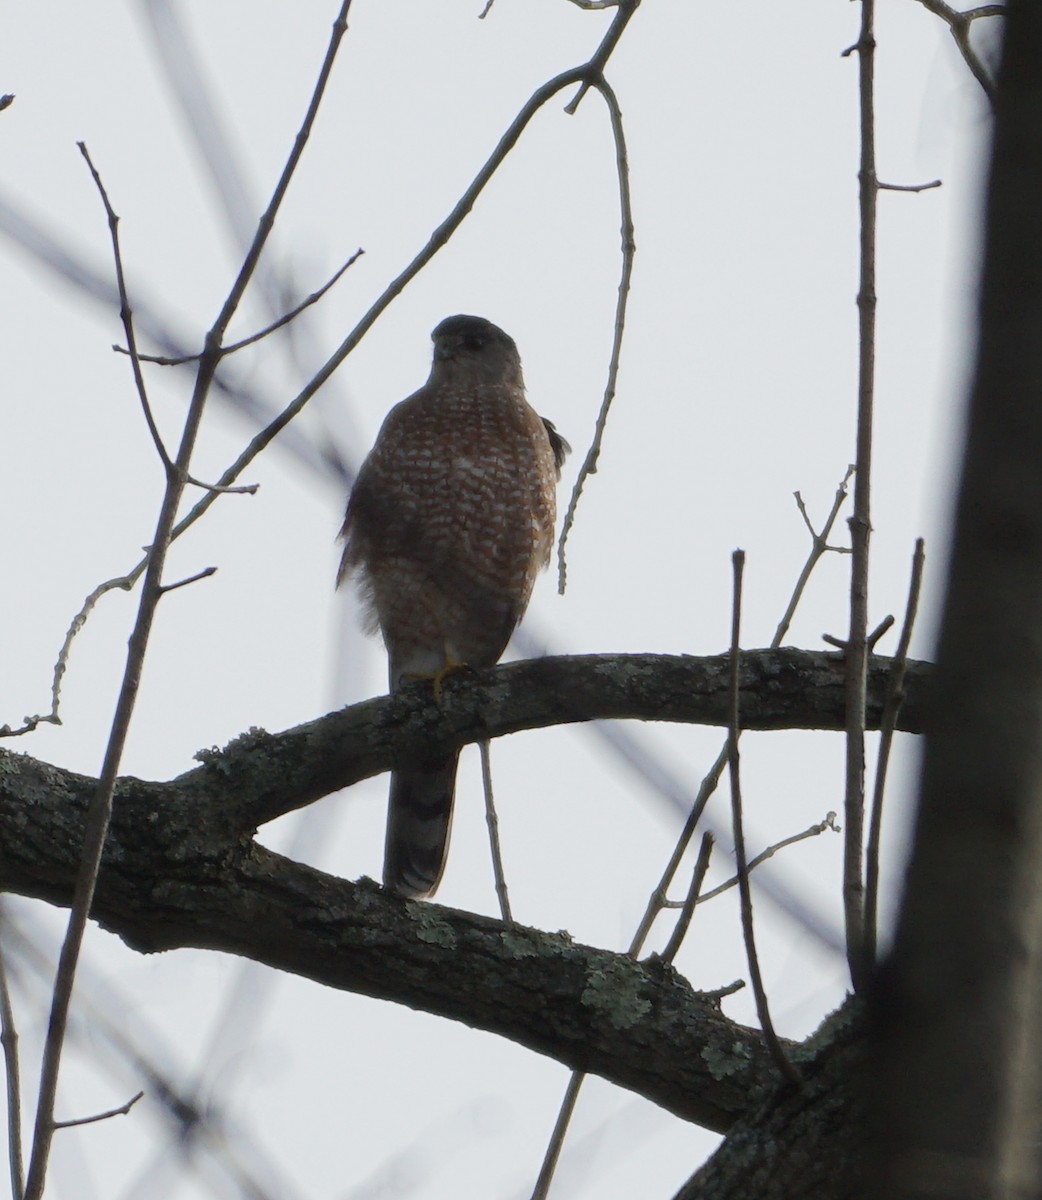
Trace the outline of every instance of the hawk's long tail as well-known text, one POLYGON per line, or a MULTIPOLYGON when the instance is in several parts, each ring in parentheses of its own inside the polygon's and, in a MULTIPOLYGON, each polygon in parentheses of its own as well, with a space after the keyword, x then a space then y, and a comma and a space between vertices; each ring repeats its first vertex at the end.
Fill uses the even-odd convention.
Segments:
POLYGON ((459 755, 458 750, 448 755, 405 766, 391 774, 383 880, 385 886, 406 897, 425 898, 435 891, 443 873, 450 834, 456 772, 459 755))

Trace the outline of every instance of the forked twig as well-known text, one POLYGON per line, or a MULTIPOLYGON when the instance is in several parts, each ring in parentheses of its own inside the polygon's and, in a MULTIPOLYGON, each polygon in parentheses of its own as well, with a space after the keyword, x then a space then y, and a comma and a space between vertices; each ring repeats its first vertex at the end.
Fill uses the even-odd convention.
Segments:
MULTIPOLYGON (((364 254, 364 250, 359 247, 325 284, 311 293, 292 309, 262 329, 247 337, 223 347, 221 357, 225 357, 262 340, 294 320, 308 308, 322 299, 352 265, 364 254)), ((170 357, 172 356, 139 355, 140 360, 154 365, 169 366, 179 366, 198 361, 200 354, 170 357)), ((127 354, 128 349, 114 344, 113 349, 116 353, 127 354)), ((226 490, 247 490, 245 489, 222 489, 226 490)))
POLYGON ((741 799, 739 739, 740 734, 739 690, 740 634, 742 585, 745 557, 744 551, 736 550, 732 557, 734 576, 730 680, 730 719, 728 743, 728 762, 732 802, 733 830, 743 933, 750 975, 758 1016, 766 1045, 781 1073, 789 1082, 800 1085, 801 1077, 784 1053, 772 1022, 755 944, 751 890, 745 849, 741 799))
POLYGON ((831 508, 820 533, 815 530, 800 492, 794 493, 798 509, 812 540, 811 551, 801 571, 785 611, 777 627, 771 643, 772 647, 780 646, 788 632, 793 617, 816 565, 826 552, 850 553, 849 548, 829 545, 828 539, 840 511, 848 495, 847 486, 855 471, 854 465, 848 465, 846 473, 838 485, 831 508))
POLYGON ((970 39, 970 31, 974 21, 983 17, 1001 16, 1005 14, 1005 5, 988 4, 964 11, 958 11, 942 0, 919 0, 920 4, 945 21, 963 59, 989 99, 994 103, 995 85, 985 66, 973 48, 970 39))
MULTIPOLYGON (((770 859, 781 850, 808 839, 819 836, 827 831, 840 832, 840 828, 836 823, 836 812, 829 812, 823 821, 817 823, 798 833, 788 836, 769 846, 748 861, 747 870, 750 875, 759 866, 770 859)), ((739 877, 736 875, 698 896, 696 906, 706 903, 738 885, 739 877)), ((668 901, 665 908, 680 908, 685 902, 668 901)))
POLYGON ((136 389, 150 435, 166 471, 172 470, 172 463, 153 416, 141 368, 141 360, 137 347, 132 312, 126 286, 118 228, 119 218, 115 212, 104 184, 91 158, 85 143, 81 141, 76 144, 86 162, 105 209, 112 247, 120 306, 120 316, 124 329, 136 389))

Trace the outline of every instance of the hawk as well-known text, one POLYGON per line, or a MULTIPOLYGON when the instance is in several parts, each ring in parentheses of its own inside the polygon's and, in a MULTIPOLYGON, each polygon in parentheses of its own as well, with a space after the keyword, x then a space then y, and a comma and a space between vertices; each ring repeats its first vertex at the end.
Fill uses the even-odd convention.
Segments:
MULTIPOLYGON (((345 543, 337 586, 351 573, 356 579, 368 613, 370 631, 380 630, 388 652, 390 691, 417 677, 439 681, 455 667, 489 668, 498 661, 527 606, 537 573, 550 563, 555 518, 555 488, 568 446, 550 421, 539 417, 526 401, 519 353, 512 338, 480 316, 456 315, 443 320, 433 331, 433 364, 427 384, 390 411, 352 489, 341 534, 345 543)), ((441 879, 447 850, 459 750, 399 762, 391 776, 383 884, 406 898, 431 896, 441 879)))

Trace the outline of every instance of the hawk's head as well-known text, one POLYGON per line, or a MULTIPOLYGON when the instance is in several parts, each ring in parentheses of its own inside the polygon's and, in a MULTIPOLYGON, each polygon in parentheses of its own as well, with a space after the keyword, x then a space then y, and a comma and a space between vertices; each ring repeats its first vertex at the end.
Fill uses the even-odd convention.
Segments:
POLYGON ((434 357, 432 376, 437 382, 462 381, 500 383, 523 386, 520 358, 514 341, 500 328, 484 318, 468 315, 454 315, 443 320, 433 331, 434 357))

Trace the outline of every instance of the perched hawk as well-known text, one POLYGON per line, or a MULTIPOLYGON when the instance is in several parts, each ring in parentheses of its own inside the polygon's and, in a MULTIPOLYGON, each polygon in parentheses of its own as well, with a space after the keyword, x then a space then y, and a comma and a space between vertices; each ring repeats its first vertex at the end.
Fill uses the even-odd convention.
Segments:
MULTIPOLYGON (((351 491, 341 536, 346 541, 337 585, 350 573, 357 577, 373 631, 379 627, 388 651, 390 690, 418 677, 439 679, 455 666, 487 668, 497 663, 527 606, 537 573, 549 564, 555 518, 555 486, 568 445, 526 402, 519 354, 512 339, 487 319, 459 314, 442 321, 433 332, 433 365, 426 385, 390 411, 351 491)), ((443 871, 449 837, 458 750, 400 763, 391 776, 383 884, 406 897, 426 897, 435 891, 443 871)))

